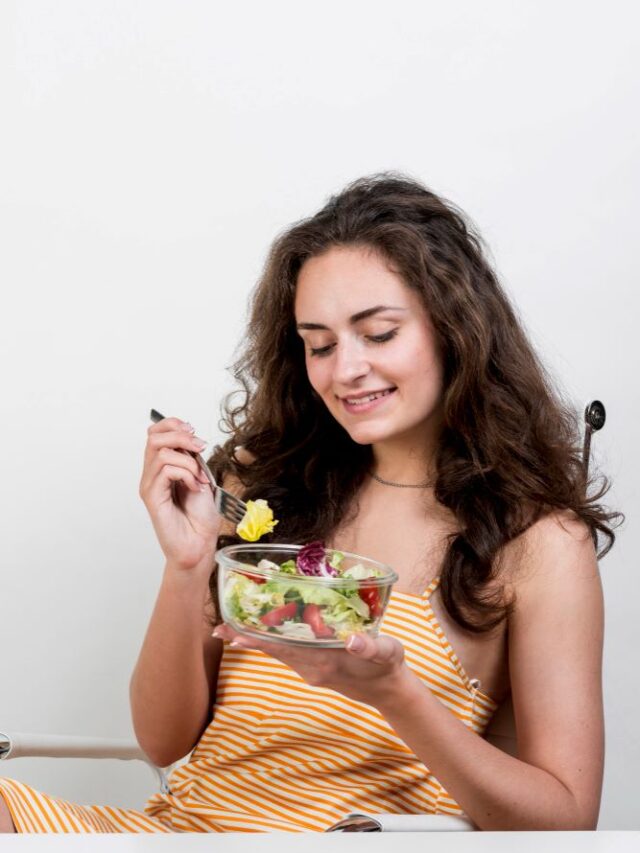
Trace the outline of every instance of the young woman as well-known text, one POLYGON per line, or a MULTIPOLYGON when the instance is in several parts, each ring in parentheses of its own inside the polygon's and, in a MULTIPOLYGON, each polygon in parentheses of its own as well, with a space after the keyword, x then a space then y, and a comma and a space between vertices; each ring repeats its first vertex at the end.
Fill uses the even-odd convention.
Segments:
POLYGON ((202 449, 190 426, 172 417, 150 427, 140 491, 167 559, 159 595, 131 683, 132 714, 139 742, 152 760, 165 767, 193 750, 188 762, 171 775, 171 793, 154 795, 142 811, 69 805, 11 780, 0 780, 2 819, 23 831, 58 829, 121 831, 322 830, 351 811, 466 814, 481 830, 594 829, 597 823, 603 768, 602 652, 603 600, 596 554, 612 547, 615 516, 598 504, 605 490, 584 482, 577 418, 555 393, 463 214, 414 181, 392 174, 358 180, 275 241, 254 297, 245 350, 235 368, 246 394, 241 405, 226 407, 229 438, 208 461, 219 481, 246 499, 267 498, 280 524, 262 541, 304 543, 314 540, 391 564, 399 576, 378 638, 352 634, 345 649, 324 650, 259 642, 220 624, 213 567, 216 548, 238 538, 214 511, 209 486, 187 451, 202 449), (511 694, 518 738, 518 758, 501 751, 481 737, 497 707, 511 694))

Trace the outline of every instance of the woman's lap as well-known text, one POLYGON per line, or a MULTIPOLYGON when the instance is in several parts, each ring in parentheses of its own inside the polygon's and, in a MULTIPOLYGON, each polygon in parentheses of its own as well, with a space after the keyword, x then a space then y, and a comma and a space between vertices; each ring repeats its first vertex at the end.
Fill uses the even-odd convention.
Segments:
POLYGON ((171 832, 172 830, 156 819, 150 817, 142 811, 105 806, 83 806, 47 795, 21 782, 5 777, 0 777, 0 794, 8 808, 17 832, 22 833, 78 833, 171 832))

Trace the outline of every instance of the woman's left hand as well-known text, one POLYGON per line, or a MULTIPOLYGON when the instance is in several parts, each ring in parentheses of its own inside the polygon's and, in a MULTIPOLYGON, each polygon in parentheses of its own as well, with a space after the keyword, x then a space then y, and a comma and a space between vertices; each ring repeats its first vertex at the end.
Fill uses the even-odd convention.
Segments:
POLYGON ((404 661, 404 650, 402 644, 394 638, 382 635, 375 638, 363 633, 352 634, 347 639, 345 648, 326 648, 262 641, 258 638, 237 633, 229 625, 218 625, 212 635, 229 642, 235 648, 256 649, 281 661, 295 671, 310 685, 332 689, 352 699, 375 706, 386 704, 390 695, 395 694, 401 682, 410 672, 404 661))

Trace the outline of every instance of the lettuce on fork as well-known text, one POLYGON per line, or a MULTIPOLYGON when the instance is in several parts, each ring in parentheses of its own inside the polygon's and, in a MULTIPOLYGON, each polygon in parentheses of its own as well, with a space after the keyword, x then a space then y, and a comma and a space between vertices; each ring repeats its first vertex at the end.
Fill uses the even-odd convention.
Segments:
POLYGON ((274 520, 273 513, 266 500, 260 499, 255 501, 247 500, 247 510, 243 518, 237 526, 236 531, 241 538, 247 541, 252 542, 258 541, 263 535, 272 532, 278 521, 274 520))

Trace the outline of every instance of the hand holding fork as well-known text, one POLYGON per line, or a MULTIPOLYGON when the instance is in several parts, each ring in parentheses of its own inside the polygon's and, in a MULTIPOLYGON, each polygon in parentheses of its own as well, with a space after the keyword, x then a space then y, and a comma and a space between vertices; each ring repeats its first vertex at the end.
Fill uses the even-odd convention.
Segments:
POLYGON ((210 571, 223 516, 236 525, 245 513, 245 504, 218 486, 200 453, 207 444, 194 437, 192 426, 175 418, 165 418, 153 409, 151 415, 154 423, 149 429, 139 493, 149 513, 162 549, 169 563, 181 568, 192 569, 202 565, 204 574, 210 571))
MULTIPOLYGON (((246 504, 238 498, 218 485, 203 457, 197 452, 189 451, 196 461, 200 469, 205 475, 211 486, 214 498, 215 505, 218 512, 230 521, 237 525, 242 519, 246 512, 247 508, 246 504)), ((152 420, 157 423, 165 419, 157 410, 151 409, 150 416, 152 420)))

